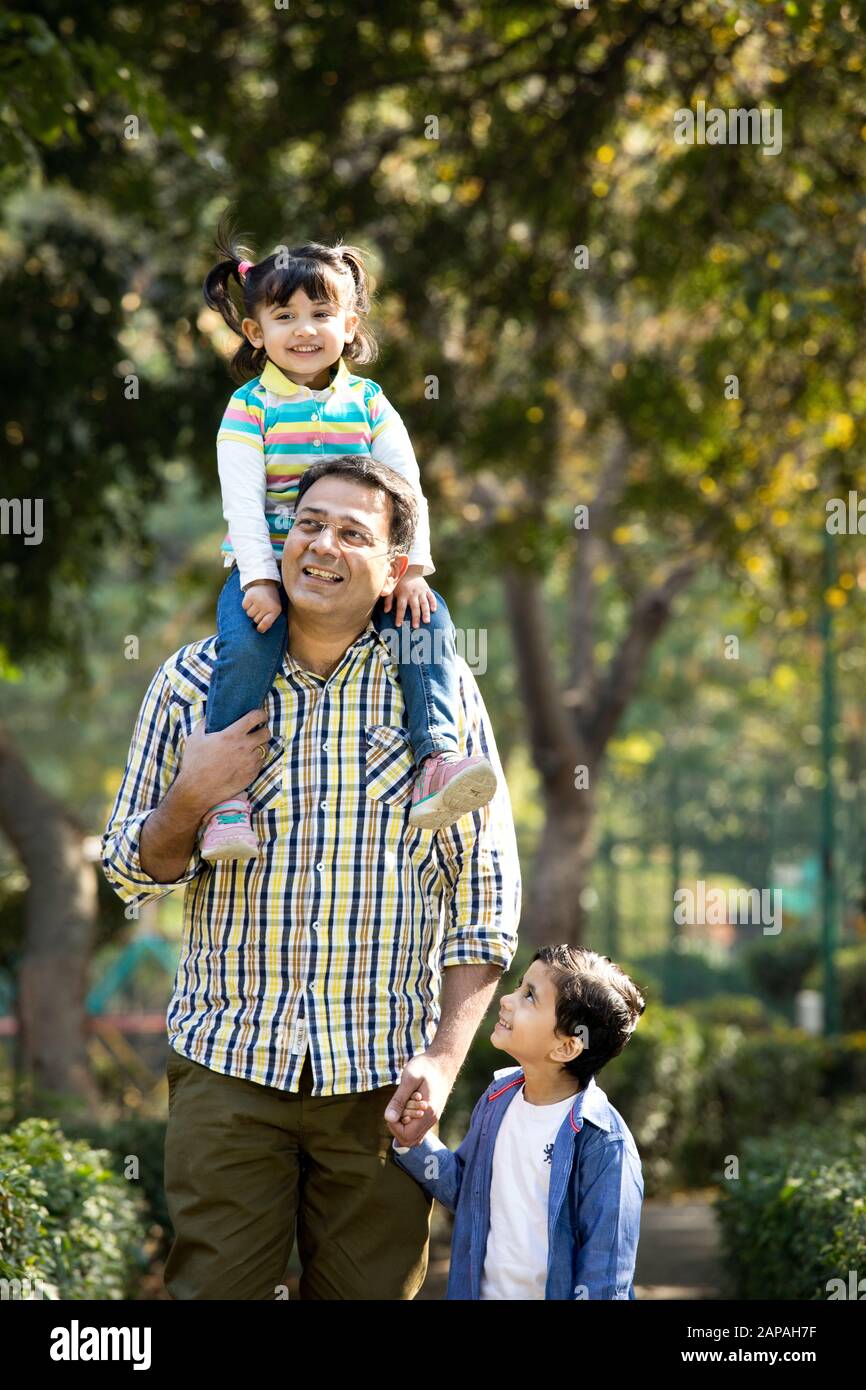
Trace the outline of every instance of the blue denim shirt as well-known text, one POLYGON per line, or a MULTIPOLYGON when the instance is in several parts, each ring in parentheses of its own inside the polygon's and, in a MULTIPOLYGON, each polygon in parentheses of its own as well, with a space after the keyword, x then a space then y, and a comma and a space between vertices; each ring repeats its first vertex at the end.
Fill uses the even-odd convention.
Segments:
MULTIPOLYGON (((545 1300, 623 1300, 635 1298, 633 1281, 644 1187, 639 1156, 629 1129, 593 1078, 579 1094, 558 1132, 553 1149, 548 1206, 548 1265, 545 1300)), ((479 1300, 490 1220, 490 1193, 495 1142, 502 1118, 525 1078, 521 1068, 505 1068, 494 1073, 494 1078, 474 1108, 468 1134, 454 1153, 429 1131, 417 1146, 402 1150, 392 1144, 395 1160, 456 1216, 453 1233, 447 1299, 479 1300)))

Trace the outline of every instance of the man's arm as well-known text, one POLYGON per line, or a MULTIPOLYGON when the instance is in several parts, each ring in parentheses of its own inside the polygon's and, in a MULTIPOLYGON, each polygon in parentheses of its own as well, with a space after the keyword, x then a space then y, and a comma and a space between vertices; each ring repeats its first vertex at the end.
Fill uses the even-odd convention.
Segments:
POLYGON ((497 981, 513 959, 521 899, 521 883, 510 800, 489 720, 476 684, 464 664, 460 674, 459 734, 467 755, 487 755, 497 775, 497 790, 490 803, 436 834, 440 870, 446 891, 446 922, 441 957, 443 980, 439 1029, 429 1049, 406 1064, 396 1093, 384 1114, 400 1144, 414 1145, 437 1122, 474 1036, 494 994, 497 981), (398 1123, 406 1101, 419 1088, 432 1107, 426 1114, 404 1127, 398 1123))
POLYGON ((217 803, 241 792, 252 781, 261 765, 257 747, 269 738, 264 709, 253 710, 221 732, 205 734, 203 719, 186 735, 180 702, 172 697, 172 687, 164 666, 155 675, 145 695, 131 741, 126 768, 102 842, 102 862, 106 877, 123 900, 133 904, 155 900, 195 877, 203 865, 196 843, 197 830, 204 813, 217 803))
POLYGON ((476 1032, 493 996, 502 971, 502 966, 490 964, 453 965, 444 971, 440 1003, 440 1018, 435 1037, 427 1051, 411 1059, 403 1069, 399 1086, 385 1112, 385 1117, 400 1144, 411 1148, 438 1121, 476 1032), (419 1089, 432 1108, 424 1115, 404 1126, 400 1122, 406 1101, 419 1089))

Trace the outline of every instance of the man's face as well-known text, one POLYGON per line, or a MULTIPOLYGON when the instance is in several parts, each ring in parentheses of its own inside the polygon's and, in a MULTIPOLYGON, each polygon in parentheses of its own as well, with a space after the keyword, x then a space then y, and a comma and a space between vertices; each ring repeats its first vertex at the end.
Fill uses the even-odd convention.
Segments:
POLYGON ((320 617, 329 629, 360 631, 369 619, 378 597, 391 593, 408 565, 408 555, 389 555, 390 497, 381 491, 341 476, 322 477, 309 487, 296 510, 294 524, 288 532, 282 556, 282 580, 291 604, 305 617, 320 617), (346 529, 339 540, 332 524, 315 534, 312 520, 331 522, 346 529), (364 541, 362 545, 351 545, 351 541, 364 541))

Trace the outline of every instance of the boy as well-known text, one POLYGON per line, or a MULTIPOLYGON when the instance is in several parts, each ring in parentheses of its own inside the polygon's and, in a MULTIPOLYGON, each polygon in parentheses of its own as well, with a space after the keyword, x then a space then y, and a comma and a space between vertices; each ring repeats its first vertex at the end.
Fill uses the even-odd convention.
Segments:
MULTIPOLYGON (((644 1187, 639 1156, 629 1129, 594 1080, 601 1068, 624 1049, 646 1004, 636 986, 611 959, 586 949, 552 945, 537 951, 516 992, 503 997, 491 1041, 521 1064, 500 1070, 473 1110, 468 1134, 454 1153, 429 1131, 412 1149, 392 1145, 396 1161, 455 1215, 447 1298, 475 1300, 633 1300, 633 1279, 644 1187)), ((404 1124, 424 1111, 426 1104, 417 1091, 402 1114, 404 1124)))

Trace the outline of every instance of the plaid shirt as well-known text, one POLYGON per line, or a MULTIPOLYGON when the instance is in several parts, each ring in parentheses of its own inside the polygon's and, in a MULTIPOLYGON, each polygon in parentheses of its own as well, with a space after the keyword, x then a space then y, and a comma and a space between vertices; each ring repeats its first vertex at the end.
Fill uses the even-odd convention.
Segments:
POLYGON ((296 1093, 307 1048, 311 1054, 315 1095, 345 1094, 396 1084, 406 1061, 433 1042, 443 967, 493 962, 507 970, 514 955, 521 889, 509 795, 484 704, 467 664, 459 658, 459 736, 467 754, 485 753, 497 771, 499 789, 489 805, 436 833, 407 825, 416 770, 408 738, 402 689, 387 647, 370 621, 327 680, 301 668, 287 652, 265 705, 272 734, 262 768, 248 791, 261 857, 246 863, 206 863, 196 845, 185 872, 175 883, 158 884, 142 871, 139 855, 141 827, 176 777, 185 737, 202 717, 215 660, 215 636, 180 649, 157 671, 143 699, 124 774, 102 843, 104 873, 124 902, 147 903, 186 883, 182 949, 167 1021, 169 1042, 178 1052, 215 1070, 296 1093))

